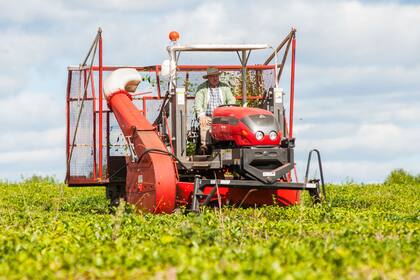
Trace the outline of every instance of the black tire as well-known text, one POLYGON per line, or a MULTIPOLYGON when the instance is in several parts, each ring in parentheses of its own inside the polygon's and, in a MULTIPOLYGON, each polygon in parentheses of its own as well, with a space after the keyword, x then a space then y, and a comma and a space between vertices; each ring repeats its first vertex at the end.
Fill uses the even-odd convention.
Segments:
POLYGON ((125 199, 125 186, 121 185, 113 185, 113 184, 107 186, 106 194, 108 199, 109 199, 109 209, 111 213, 114 213, 116 208, 118 208, 120 204, 121 199, 125 199))

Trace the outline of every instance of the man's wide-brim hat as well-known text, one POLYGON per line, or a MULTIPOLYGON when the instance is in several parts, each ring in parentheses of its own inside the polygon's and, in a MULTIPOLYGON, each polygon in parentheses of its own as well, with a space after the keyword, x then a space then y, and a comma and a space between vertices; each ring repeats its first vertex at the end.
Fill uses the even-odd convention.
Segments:
POLYGON ((202 77, 205 79, 209 78, 208 77, 208 76, 219 75, 222 73, 222 72, 217 69, 218 68, 211 67, 207 69, 207 74, 202 77))

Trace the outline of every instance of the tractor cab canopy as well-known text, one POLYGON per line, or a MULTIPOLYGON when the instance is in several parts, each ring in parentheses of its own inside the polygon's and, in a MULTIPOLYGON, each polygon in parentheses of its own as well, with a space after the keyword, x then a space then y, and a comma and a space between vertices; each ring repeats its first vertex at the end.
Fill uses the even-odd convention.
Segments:
MULTIPOLYGON (((170 59, 166 61, 162 64, 162 74, 168 76, 170 81, 170 91, 176 87, 178 61, 181 53, 184 52, 236 52, 240 61, 241 69, 241 80, 242 102, 243 106, 247 106, 247 95, 246 76, 247 70, 246 68, 251 51, 260 50, 272 49, 272 58, 264 64, 267 65, 274 57, 274 77, 278 77, 278 70, 277 51, 269 45, 265 44, 207 44, 185 45, 177 45, 175 40, 172 45, 167 47, 170 59)), ((278 88, 278 79, 274 79, 275 87, 278 88)))
POLYGON ((168 51, 182 52, 187 51, 211 51, 209 52, 218 51, 247 51, 265 49, 271 48, 272 50, 272 47, 266 44, 198 44, 196 45, 175 45, 168 47, 168 51))

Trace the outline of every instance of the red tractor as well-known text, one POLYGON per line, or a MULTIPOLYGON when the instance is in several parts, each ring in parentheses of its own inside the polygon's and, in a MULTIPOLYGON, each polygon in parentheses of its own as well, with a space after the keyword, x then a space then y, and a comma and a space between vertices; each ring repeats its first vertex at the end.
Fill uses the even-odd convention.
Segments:
POLYGON ((228 106, 219 107, 215 109, 212 120, 212 137, 215 143, 221 143, 232 144, 236 147, 267 146, 278 146, 282 137, 279 123, 271 112, 263 109, 244 107, 237 107, 226 105, 228 106))
POLYGON ((294 159, 293 116, 296 31, 293 29, 276 49, 264 44, 212 45, 180 45, 177 41, 179 36, 175 31, 170 34, 171 44, 167 47, 169 58, 162 65, 144 66, 104 66, 102 62, 102 31, 98 32, 87 57, 79 67, 68 67, 67 107, 67 170, 66 181, 69 186, 105 186, 112 206, 116 206, 122 198, 140 209, 156 213, 171 213, 176 207, 185 206, 197 212, 202 205, 260 206, 273 204, 290 205, 299 203, 301 190, 308 190, 315 202, 319 202, 325 194, 321 162, 319 152, 314 150, 317 154, 321 180, 308 180, 309 158, 304 183, 297 182, 294 159), (195 90, 194 85, 201 82, 203 72, 209 67, 216 67, 225 72, 222 76, 237 94, 237 105, 225 105, 215 109, 212 118, 212 138, 211 153, 199 156, 195 151, 199 141, 198 124, 192 110, 195 90), (179 54, 189 52, 237 52, 241 65, 179 65, 179 54), (278 86, 291 47, 292 52, 289 107, 285 107, 285 92, 278 86), (263 64, 247 65, 251 51, 270 50, 270 55, 263 64), (277 56, 284 48, 283 60, 278 64, 277 56), (99 54, 98 65, 94 65, 97 48, 99 54), (295 181, 292 180, 291 172, 295 172, 295 181), (286 120, 286 108, 290 119, 286 120))

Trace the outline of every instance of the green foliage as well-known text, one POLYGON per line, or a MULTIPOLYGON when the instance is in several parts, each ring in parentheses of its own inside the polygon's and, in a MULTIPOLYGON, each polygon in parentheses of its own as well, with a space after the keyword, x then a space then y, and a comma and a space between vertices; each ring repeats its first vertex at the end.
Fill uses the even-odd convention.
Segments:
POLYGON ((420 175, 414 176, 410 174, 406 171, 402 169, 396 169, 391 172, 388 176, 385 181, 385 184, 413 184, 420 183, 420 175))
POLYGON ((300 206, 283 208, 273 206, 261 208, 236 209, 226 208, 221 210, 205 209, 201 215, 188 214, 178 211, 171 215, 157 215, 137 213, 128 207, 121 206, 114 215, 109 214, 103 188, 72 188, 47 180, 26 180, 20 184, 0 183, 0 279, 176 279, 211 279, 215 278, 234 279, 414 279, 420 278, 420 225, 420 205, 419 184, 349 185, 327 185, 329 204, 312 206, 306 193, 300 206))
MULTIPOLYGON (((262 75, 261 71, 247 71, 246 74, 246 82, 247 98, 248 98, 247 102, 249 107, 254 107, 258 104, 258 100, 250 100, 250 96, 251 98, 253 97, 262 96, 264 91, 262 79, 262 75)), ((237 77, 236 75, 236 81, 234 84, 233 92, 234 96, 238 97, 242 97, 242 75, 238 75, 237 77)))
POLYGON ((52 176, 47 176, 33 175, 30 177, 23 177, 21 178, 23 182, 28 183, 47 183, 52 184, 50 183, 55 183, 57 182, 56 178, 52 176))
POLYGON ((188 156, 194 155, 196 151, 196 144, 193 142, 187 141, 186 154, 188 156))

